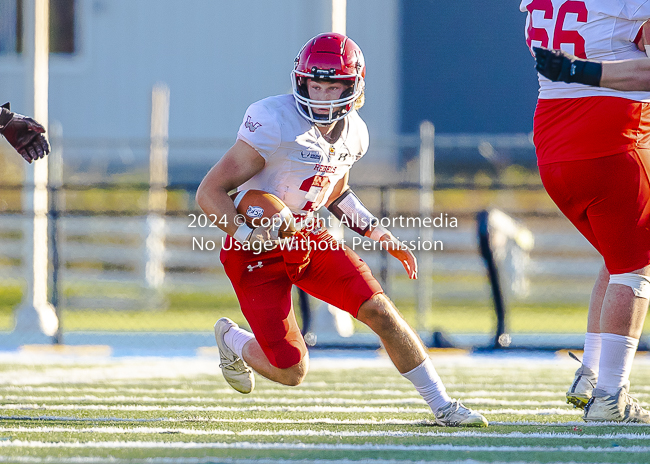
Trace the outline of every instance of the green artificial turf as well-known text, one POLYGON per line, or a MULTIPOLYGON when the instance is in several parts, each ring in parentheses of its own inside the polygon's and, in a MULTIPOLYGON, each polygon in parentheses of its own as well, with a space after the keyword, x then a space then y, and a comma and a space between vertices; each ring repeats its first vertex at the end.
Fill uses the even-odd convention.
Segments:
MULTIPOLYGON (((14 363, 5 355, 0 375, 0 462, 145 462, 162 463, 171 458, 194 459, 186 462, 234 462, 239 459, 264 462, 370 460, 450 462, 591 463, 646 463, 650 450, 650 426, 605 424, 595 426, 582 423, 580 412, 564 403, 564 392, 573 378, 574 363, 566 357, 520 358, 509 356, 432 356, 449 393, 483 414, 492 422, 488 428, 470 429, 436 427, 426 404, 403 377, 380 356, 380 366, 371 358, 354 359, 355 353, 328 360, 318 356, 312 360, 312 369, 301 386, 289 388, 258 377, 255 392, 244 396, 229 388, 219 372, 217 360, 209 357, 185 358, 96 358, 19 357, 14 363)), ((650 403, 650 358, 639 354, 632 377, 632 390, 645 407, 650 403)))

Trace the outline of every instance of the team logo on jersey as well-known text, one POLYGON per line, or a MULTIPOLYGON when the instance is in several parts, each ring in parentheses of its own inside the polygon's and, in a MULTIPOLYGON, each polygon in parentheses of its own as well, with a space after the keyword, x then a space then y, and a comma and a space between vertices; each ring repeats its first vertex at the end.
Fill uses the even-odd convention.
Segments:
POLYGON ((250 114, 249 116, 248 114, 246 122, 244 123, 245 127, 249 129, 249 131, 253 132, 257 129, 262 126, 262 124, 258 122, 252 122, 250 114))
POLYGON ((246 215, 251 218, 257 218, 257 219, 261 218, 264 212, 263 208, 259 206, 255 206, 249 205, 246 212, 246 215))
POLYGON ((303 159, 307 159, 320 160, 321 156, 320 152, 316 151, 306 150, 308 151, 301 151, 301 156, 303 159))
POLYGON ((329 150, 328 161, 328 163, 331 159, 331 157, 335 156, 335 150, 333 146, 330 146, 329 150))
POLYGON ((256 268, 262 268, 263 266, 263 262, 258 260, 257 265, 248 265, 247 267, 249 272, 251 272, 256 268))
POLYGON ((340 153, 337 160, 340 161, 345 161, 350 154, 349 152, 343 152, 345 153, 340 153))
POLYGON ((335 173, 337 169, 337 166, 333 166, 320 164, 316 164, 314 167, 314 171, 315 170, 322 173, 335 173))

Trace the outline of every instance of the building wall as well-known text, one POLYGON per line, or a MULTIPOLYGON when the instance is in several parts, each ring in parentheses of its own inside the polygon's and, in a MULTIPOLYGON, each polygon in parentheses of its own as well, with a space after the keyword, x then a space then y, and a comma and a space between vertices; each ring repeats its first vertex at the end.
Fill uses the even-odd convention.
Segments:
MULTIPOLYGON (((78 53, 72 57, 52 56, 50 62, 50 120, 61 122, 65 137, 100 137, 117 138, 148 137, 149 129, 151 88, 157 81, 168 83, 171 95, 170 138, 234 138, 246 108, 251 103, 266 96, 291 92, 289 75, 297 52, 309 38, 331 28, 331 0, 239 0, 77 0, 78 28, 78 53)), ((364 50, 368 64, 367 106, 361 111, 372 133, 388 137, 395 132, 397 123, 396 95, 397 27, 397 0, 348 0, 348 33, 364 50)), ((0 54, 0 97, 11 101, 15 110, 20 111, 25 99, 24 64, 21 56, 0 54)))
POLYGON ((537 93, 537 82, 533 59, 525 44, 524 35, 525 15, 519 11, 519 1, 455 0, 451 3, 435 0, 402 0, 400 4, 401 23, 400 34, 402 47, 401 62, 401 112, 400 131, 407 133, 416 131, 421 120, 428 119, 435 123, 437 132, 452 133, 488 133, 531 132, 532 119, 537 93))

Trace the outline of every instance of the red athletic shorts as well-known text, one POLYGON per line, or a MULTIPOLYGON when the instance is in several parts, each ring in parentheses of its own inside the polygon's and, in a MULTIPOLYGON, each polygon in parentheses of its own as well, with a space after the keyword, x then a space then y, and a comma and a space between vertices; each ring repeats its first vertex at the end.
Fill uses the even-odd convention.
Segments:
POLYGON ((287 368, 299 363, 307 350, 293 311, 291 293, 292 285, 296 285, 307 293, 356 317, 361 304, 383 291, 367 265, 355 252, 344 246, 335 246, 331 236, 327 231, 308 235, 312 249, 291 251, 277 249, 259 254, 234 248, 234 240, 228 237, 220 255, 221 261, 237 295, 242 311, 260 345, 271 364, 279 368, 287 368))
POLYGON ((650 149, 637 149, 632 151, 599 158, 551 163, 539 166, 541 178, 548 193, 558 207, 599 252, 603 257, 608 271, 613 275, 637 270, 650 264, 650 149))

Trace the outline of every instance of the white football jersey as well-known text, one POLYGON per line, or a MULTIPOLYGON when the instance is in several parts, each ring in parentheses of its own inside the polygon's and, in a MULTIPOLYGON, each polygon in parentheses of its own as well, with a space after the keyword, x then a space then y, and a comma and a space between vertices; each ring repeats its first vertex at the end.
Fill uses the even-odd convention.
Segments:
MULTIPOLYGON (((643 23, 650 18, 650 0, 521 0, 520 11, 527 12, 526 27, 526 39, 529 47, 540 46, 552 49, 560 49, 579 57, 602 61, 646 58, 646 54, 638 49, 634 41, 643 23)), ((623 92, 610 89, 560 82, 552 82, 539 74, 540 90, 539 99, 575 98, 593 96, 614 96, 639 101, 650 101, 650 92, 623 92)))
POLYGON ((352 165, 366 153, 368 146, 368 132, 365 124, 356 111, 351 111, 344 120, 345 126, 339 139, 333 144, 328 143, 317 128, 299 113, 293 95, 289 94, 266 98, 251 105, 247 110, 242 124, 238 132, 238 138, 255 148, 266 161, 265 167, 258 173, 242 185, 238 190, 257 189, 277 195, 294 213, 305 214, 317 210, 326 203, 336 183, 348 172, 352 165))

